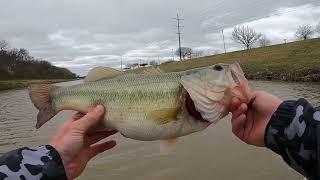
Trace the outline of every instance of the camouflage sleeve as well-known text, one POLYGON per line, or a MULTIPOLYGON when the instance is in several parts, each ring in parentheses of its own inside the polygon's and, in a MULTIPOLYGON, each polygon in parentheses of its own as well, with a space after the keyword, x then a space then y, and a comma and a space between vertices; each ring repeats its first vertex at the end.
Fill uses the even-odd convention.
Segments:
POLYGON ((67 179, 65 173, 64 167, 61 159, 59 154, 52 146, 48 145, 45 145, 34 148, 26 148, 26 147, 11 151, 5 154, 0 157, 0 180, 5 179, 18 179, 25 180, 23 179, 37 180, 41 179, 42 180, 50 180, 57 179, 62 180, 67 179))
POLYGON ((266 128, 265 139, 266 146, 277 154, 281 155, 285 162, 294 169, 309 179, 320 179, 320 108, 315 108, 302 98, 297 101, 284 101, 273 115, 266 128))

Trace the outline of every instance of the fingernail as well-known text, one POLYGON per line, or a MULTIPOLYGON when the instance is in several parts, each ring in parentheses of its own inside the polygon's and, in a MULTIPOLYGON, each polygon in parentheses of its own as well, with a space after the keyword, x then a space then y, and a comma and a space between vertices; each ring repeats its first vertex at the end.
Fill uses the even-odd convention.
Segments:
POLYGON ((97 105, 95 109, 96 112, 99 113, 103 113, 104 111, 104 106, 100 105, 97 105))

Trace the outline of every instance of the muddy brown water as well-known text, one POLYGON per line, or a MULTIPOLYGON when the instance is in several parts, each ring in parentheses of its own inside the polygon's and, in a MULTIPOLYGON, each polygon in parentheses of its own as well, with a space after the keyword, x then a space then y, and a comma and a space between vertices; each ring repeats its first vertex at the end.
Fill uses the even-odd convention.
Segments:
MULTIPOLYGON (((171 154, 167 155, 162 154, 160 150, 160 145, 161 141, 143 142, 125 138, 118 134, 109 138, 117 140, 118 144, 115 148, 98 156, 89 163, 85 171, 78 179, 141 180, 179 180, 236 179, 240 180, 255 179, 263 180, 278 179, 285 180, 304 179, 297 173, 288 167, 280 157, 269 150, 265 148, 260 148, 246 145, 240 141, 232 134, 231 130, 230 115, 216 125, 212 126, 201 132, 186 136, 179 139, 175 149, 171 154)), ((16 148, 27 146, 31 147, 47 143, 61 123, 71 116, 75 112, 67 111, 61 112, 53 119, 39 130, 34 129, 37 111, 33 106, 30 100, 26 89, 20 89, 20 90, 0 91, 0 154, 16 148)), ((310 101, 315 106, 320 106, 320 84, 310 83, 290 83, 278 82, 250 81, 251 89, 268 91, 280 97, 285 100, 303 97, 310 101)), ((80 82, 59 83, 59 85, 66 86, 80 82)))

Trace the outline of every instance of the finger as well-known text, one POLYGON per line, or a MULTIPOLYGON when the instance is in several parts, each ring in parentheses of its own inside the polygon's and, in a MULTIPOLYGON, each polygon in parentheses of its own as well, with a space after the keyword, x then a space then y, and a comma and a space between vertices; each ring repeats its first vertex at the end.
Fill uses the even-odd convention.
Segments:
POLYGON ((113 130, 109 130, 111 131, 106 131, 96 132, 90 135, 89 134, 89 139, 88 141, 89 145, 95 144, 96 143, 103 139, 112 135, 118 132, 119 131, 113 130))
POLYGON ((236 136, 242 140, 243 140, 245 129, 246 120, 246 116, 245 114, 241 114, 239 117, 235 118, 232 119, 232 131, 236 136))
POLYGON ((86 115, 80 112, 78 112, 71 117, 71 121, 75 121, 82 118, 82 117, 86 115))
POLYGON ((249 107, 246 109, 250 109, 249 110, 253 108, 253 104, 254 104, 256 97, 252 97, 252 98, 247 105, 249 107))
POLYGON ((247 139, 248 139, 249 135, 250 137, 250 133, 251 133, 254 126, 254 121, 253 120, 249 120, 245 123, 244 130, 244 138, 247 139))
POLYGON ((98 125, 100 120, 102 120, 102 116, 104 115, 105 110, 104 106, 100 105, 99 105, 94 108, 94 109, 90 111, 78 121, 76 121, 76 122, 80 129, 86 131, 95 126, 98 125))
POLYGON ((77 113, 73 115, 70 119, 63 124, 60 129, 63 129, 60 131, 66 132, 64 131, 68 131, 69 127, 71 126, 73 122, 77 120, 82 118, 85 114, 78 112, 77 113))
POLYGON ((232 119, 232 126, 233 130, 237 130, 241 128, 244 128, 245 126, 246 120, 246 116, 245 114, 241 114, 239 117, 233 118, 232 119))
POLYGON ((61 127, 59 128, 61 132, 69 131, 68 130, 68 129, 73 122, 83 117, 85 114, 78 112, 72 116, 69 120, 65 121, 61 127))
POLYGON ((241 114, 245 114, 245 113, 247 110, 247 105, 244 103, 242 103, 238 108, 238 109, 234 111, 232 115, 234 116, 232 117, 236 117, 235 118, 241 115, 241 114))
POLYGON ((231 100, 231 104, 230 109, 231 112, 235 111, 240 105, 241 102, 240 102, 239 98, 235 97, 234 96, 231 100))
POLYGON ((94 145, 89 148, 88 153, 89 159, 90 159, 94 157, 100 153, 101 153, 116 146, 116 141, 112 140, 110 141, 108 141, 100 144, 94 145))

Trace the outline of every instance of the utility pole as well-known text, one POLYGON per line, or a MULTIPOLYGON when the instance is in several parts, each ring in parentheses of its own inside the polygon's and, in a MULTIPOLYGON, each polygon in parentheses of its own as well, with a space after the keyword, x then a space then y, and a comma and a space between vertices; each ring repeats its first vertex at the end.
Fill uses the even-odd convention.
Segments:
POLYGON ((173 59, 172 60, 174 61, 174 55, 175 57, 174 49, 172 49, 172 57, 173 59))
POLYGON ((122 54, 121 56, 121 72, 123 70, 122 65, 123 67, 122 63, 123 65, 122 61, 123 63, 122 54))
POLYGON ((185 20, 180 18, 179 17, 178 13, 177 12, 177 17, 173 19, 177 20, 177 30, 179 45, 179 50, 180 62, 182 59, 181 53, 182 55, 181 50, 181 33, 182 35, 180 28, 184 27, 180 25, 180 21, 185 20))
POLYGON ((226 52, 225 39, 224 34, 224 30, 223 28, 221 32, 222 32, 223 40, 224 48, 225 54, 226 52))

